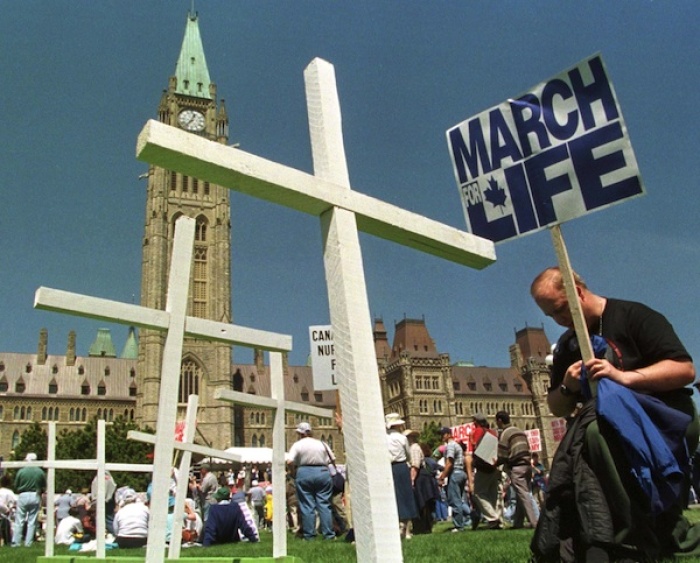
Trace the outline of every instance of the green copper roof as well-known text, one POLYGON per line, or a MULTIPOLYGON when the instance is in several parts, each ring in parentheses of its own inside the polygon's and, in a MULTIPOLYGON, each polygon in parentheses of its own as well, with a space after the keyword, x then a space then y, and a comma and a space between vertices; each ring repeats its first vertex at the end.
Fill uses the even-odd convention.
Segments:
POLYGON ((199 98, 212 99, 209 92, 210 78, 205 57, 198 25, 198 15, 189 13, 187 19, 185 33, 179 58, 176 66, 175 75, 177 79, 176 93, 199 98))
POLYGON ((122 359, 129 359, 134 360, 138 359, 138 342, 136 336, 134 327, 130 327, 128 337, 120 357, 122 359))
POLYGON ((102 328, 98 330, 95 340, 90 347, 88 354, 91 357, 111 357, 116 358, 116 352, 111 337, 110 329, 102 328))

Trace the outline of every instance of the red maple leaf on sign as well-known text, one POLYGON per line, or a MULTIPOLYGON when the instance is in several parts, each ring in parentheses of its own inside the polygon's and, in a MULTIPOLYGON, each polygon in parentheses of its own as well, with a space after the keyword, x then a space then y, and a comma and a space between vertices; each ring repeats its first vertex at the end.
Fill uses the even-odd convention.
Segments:
POLYGON ((483 193, 486 200, 491 203, 494 207, 499 206, 505 208, 507 197, 505 190, 499 186, 498 182, 491 177, 488 181, 489 186, 483 193))

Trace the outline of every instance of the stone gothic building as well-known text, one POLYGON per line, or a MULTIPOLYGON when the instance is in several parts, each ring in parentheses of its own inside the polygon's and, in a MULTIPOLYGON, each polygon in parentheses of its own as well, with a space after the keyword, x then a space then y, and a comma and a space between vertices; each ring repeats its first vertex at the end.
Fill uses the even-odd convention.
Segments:
POLYGON ((374 336, 385 412, 398 412, 412 429, 423 430, 433 423, 451 427, 471 422, 475 413, 484 413, 495 427, 495 414, 500 410, 507 410, 511 415, 513 423, 523 429, 540 429, 542 441, 542 458, 546 459, 551 456, 556 448, 551 424, 554 419, 545 403, 550 374, 545 361, 551 347, 542 328, 527 327, 515 333, 515 342, 510 348, 511 368, 476 366, 460 362, 452 363, 448 353, 439 353, 424 320, 404 319, 396 324, 393 345, 389 345, 384 323, 380 320, 375 321, 374 336))
MULTIPOLYGON (((154 429, 156 425, 164 333, 148 330, 130 332, 122 354, 118 358, 108 329, 99 332, 86 358, 76 356, 75 335, 70 333, 65 356, 46 355, 48 335, 42 330, 36 354, 0 353, 0 455, 7 458, 24 430, 33 422, 58 421, 58 430, 76 428, 95 416, 110 422, 120 415, 154 429)), ((424 428, 427 424, 454 425, 470 421, 476 411, 492 416, 500 409, 510 410, 517 425, 542 429, 544 458, 550 457, 554 447, 545 399, 548 374, 544 359, 550 348, 542 329, 526 328, 516 333, 510 352, 511 368, 492 368, 450 363, 450 355, 438 352, 424 321, 405 319, 397 323, 391 346, 382 320, 375 321, 375 343, 386 412, 399 412, 413 428, 424 428)), ((148 168, 142 255, 141 306, 164 310, 175 222, 182 214, 197 220, 188 315, 233 323, 231 303, 231 235, 229 190, 154 165, 148 168)), ((217 447, 270 445, 273 423, 268 411, 232 406, 213 399, 215 389, 222 387, 262 395, 270 395, 269 373, 262 353, 256 352, 253 365, 234 364, 230 345, 187 339, 184 344, 179 391, 181 410, 179 418, 183 419, 188 394, 195 393, 201 398, 196 441, 217 447)), ((229 142, 229 121, 225 104, 209 74, 196 14, 188 14, 181 50, 173 73, 155 109, 159 121, 222 144, 229 142)), ((335 392, 314 390, 310 366, 290 366, 284 362, 286 399, 334 409, 338 402, 335 392)), ((317 436, 329 441, 342 459, 342 438, 331 419, 311 420, 317 436)), ((295 438, 296 415, 289 414, 286 421, 288 446, 295 438)))

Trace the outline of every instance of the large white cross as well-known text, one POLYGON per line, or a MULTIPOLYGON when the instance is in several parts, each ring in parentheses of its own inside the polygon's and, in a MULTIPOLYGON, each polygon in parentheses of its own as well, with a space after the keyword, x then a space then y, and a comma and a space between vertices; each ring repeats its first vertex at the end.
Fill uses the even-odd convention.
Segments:
POLYGON ((307 96, 315 175, 310 175, 152 120, 146 124, 137 141, 137 159, 320 217, 323 231, 324 259, 329 297, 331 322, 334 330, 340 398, 344 419, 344 435, 353 489, 353 502, 364 508, 354 513, 358 561, 401 561, 398 521, 389 464, 379 462, 387 458, 381 392, 372 334, 372 327, 357 229, 473 268, 482 268, 495 261, 494 243, 350 190, 344 152, 340 111, 333 66, 316 58, 306 70, 307 96))
MULTIPOLYGON (((180 371, 184 336, 280 352, 291 350, 291 337, 199 318, 186 316, 187 299, 194 241, 195 219, 183 216, 177 220, 168 283, 166 306, 164 311, 127 304, 46 288, 38 288, 34 307, 167 332, 163 356, 156 434, 158 438, 155 444, 153 470, 153 491, 151 501, 152 524, 167 515, 171 466, 175 447, 175 433, 180 371)), ((149 531, 146 559, 150 563, 161 563, 165 557, 165 526, 151 524, 149 531)))
POLYGON ((152 472, 153 464, 141 464, 107 463, 105 459, 105 421, 100 419, 97 423, 97 444, 96 459, 62 460, 56 460, 55 456, 56 438, 56 422, 48 422, 48 437, 47 460, 31 462, 6 462, 2 464, 3 469, 17 469, 29 466, 35 466, 47 469, 47 512, 45 546, 45 557, 53 557, 54 553, 55 516, 53 509, 53 503, 55 495, 55 469, 65 469, 97 472, 97 497, 93 499, 96 503, 96 556, 103 559, 106 553, 105 540, 106 527, 105 522, 105 504, 106 496, 105 477, 106 471, 114 471, 148 473, 152 472))

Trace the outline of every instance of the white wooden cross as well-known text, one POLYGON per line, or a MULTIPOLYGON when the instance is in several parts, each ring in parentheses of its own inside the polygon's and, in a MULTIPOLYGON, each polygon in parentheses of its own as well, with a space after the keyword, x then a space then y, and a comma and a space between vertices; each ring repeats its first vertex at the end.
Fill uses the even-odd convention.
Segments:
POLYGON ((105 538, 106 533, 105 514, 106 489, 105 484, 105 477, 106 471, 149 473, 153 471, 153 464, 141 464, 107 463, 105 459, 105 421, 100 419, 97 423, 97 446, 96 459, 64 460, 56 460, 55 456, 56 438, 56 422, 48 422, 48 437, 47 460, 31 462, 3 462, 2 469, 17 469, 28 466, 35 466, 47 469, 47 512, 45 543, 45 556, 50 558, 54 556, 55 518, 53 507, 53 500, 55 496, 55 469, 63 469, 93 471, 97 471, 97 499, 92 499, 96 504, 96 558, 105 558, 106 549, 105 538))
POLYGON ((183 216, 177 220, 168 283, 166 306, 164 311, 46 288, 38 288, 35 298, 35 307, 60 312, 167 332, 164 348, 156 432, 158 439, 155 444, 153 470, 153 488, 150 507, 154 516, 150 522, 146 559, 150 563, 161 563, 165 557, 165 524, 167 512, 171 466, 175 447, 175 434, 180 370, 184 336, 281 352, 291 350, 291 337, 199 318, 186 316, 187 299, 194 241, 195 219, 183 216))
POLYGON ((401 561, 398 521, 389 465, 377 461, 387 459, 382 401, 358 233, 357 229, 473 268, 482 268, 495 261, 494 243, 350 190, 343 144, 340 111, 333 66, 316 58, 306 70, 307 98, 315 176, 287 167, 154 121, 149 121, 139 136, 136 154, 140 160, 320 217, 323 233, 325 266, 329 297, 331 322, 334 331, 341 406, 344 418, 344 436, 353 486, 353 501, 364 508, 354 514, 358 561, 401 561))
MULTIPOLYGON (((196 427, 196 420, 198 405, 198 395, 189 395, 185 426, 182 442, 175 442, 175 449, 182 451, 182 456, 179 464, 175 498, 174 515, 183 515, 188 485, 188 479, 192 453, 196 453, 207 456, 214 456, 231 461, 241 462, 240 456, 212 448, 197 445, 193 443, 196 427)), ((168 559, 178 559, 181 551, 182 529, 182 517, 174 517, 168 553, 168 559)), ((138 431, 129 431, 127 438, 155 445, 158 436, 138 431)))
MULTIPOLYGON (((286 447, 285 424, 285 412, 292 412, 324 418, 332 418, 333 414, 332 410, 284 400, 284 389, 282 355, 278 352, 270 352, 271 390, 271 397, 258 396, 222 388, 216 390, 214 396, 221 400, 244 406, 273 410, 272 465, 272 483, 275 508, 273 512, 273 558, 283 557, 287 555, 286 508, 286 476, 285 457, 286 447)), ((188 475, 191 455, 194 452, 200 455, 238 462, 244 462, 243 458, 234 452, 228 452, 194 444, 194 424, 197 396, 191 395, 188 402, 188 413, 184 441, 175 443, 175 449, 184 451, 179 470, 180 478, 176 497, 175 514, 182 514, 187 481, 183 476, 188 475)), ((176 518, 173 527, 168 559, 175 559, 179 557, 181 540, 180 533, 181 520, 176 518)), ((131 430, 128 435, 129 439, 152 443, 156 443, 156 435, 131 430)))
POLYGON ((273 410, 272 455, 272 481, 274 505, 273 516, 273 558, 284 557, 287 553, 286 515, 286 478, 285 455, 286 438, 285 433, 285 418, 286 412, 291 412, 315 416, 322 418, 333 418, 333 411, 305 404, 288 401, 284 400, 284 387, 282 357, 280 353, 270 352, 270 361, 271 396, 270 398, 233 391, 229 389, 216 389, 215 398, 240 405, 273 410))

